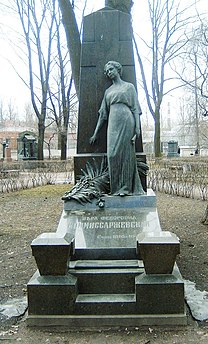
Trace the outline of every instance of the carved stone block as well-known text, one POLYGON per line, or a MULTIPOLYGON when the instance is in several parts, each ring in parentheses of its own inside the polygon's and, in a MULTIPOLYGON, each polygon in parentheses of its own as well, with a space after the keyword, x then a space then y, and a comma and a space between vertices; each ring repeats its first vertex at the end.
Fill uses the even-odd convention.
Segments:
POLYGON ((37 266, 41 275, 47 275, 58 276, 65 275, 67 271, 69 258, 73 255, 74 247, 74 240, 67 237, 67 235, 63 237, 59 237, 58 233, 43 233, 32 241, 31 245, 32 249, 32 253, 36 261, 37 266))
POLYGON ((179 240, 175 234, 167 231, 162 231, 157 233, 153 232, 144 232, 140 233, 137 237, 137 246, 138 254, 144 262, 144 266, 146 274, 171 274, 175 263, 176 257, 180 252, 180 244, 179 240))

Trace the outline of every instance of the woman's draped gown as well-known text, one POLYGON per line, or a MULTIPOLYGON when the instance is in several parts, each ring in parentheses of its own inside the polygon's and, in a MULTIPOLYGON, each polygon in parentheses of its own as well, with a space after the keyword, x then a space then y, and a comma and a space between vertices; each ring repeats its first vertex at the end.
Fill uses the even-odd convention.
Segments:
POLYGON ((144 192, 142 188, 140 179, 137 168, 134 139, 132 142, 132 139, 135 134, 135 115, 137 116, 141 115, 141 109, 139 105, 135 88, 132 83, 123 82, 118 85, 112 85, 106 90, 99 112, 99 116, 108 121, 107 138, 107 153, 110 182, 111 194, 116 195, 128 195, 143 194, 144 192))

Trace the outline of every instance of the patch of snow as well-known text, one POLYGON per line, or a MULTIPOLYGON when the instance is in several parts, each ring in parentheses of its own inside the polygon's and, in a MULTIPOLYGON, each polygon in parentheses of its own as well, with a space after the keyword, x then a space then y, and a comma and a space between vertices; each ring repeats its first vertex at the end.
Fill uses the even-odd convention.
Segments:
POLYGON ((18 299, 13 299, 9 300, 3 304, 0 304, 0 314, 7 318, 18 317, 24 315, 27 309, 27 298, 25 297, 18 299))
POLYGON ((196 320, 200 321, 204 321, 208 319, 208 292, 206 291, 201 291, 196 289, 196 285, 195 283, 188 280, 184 280, 185 292, 185 298, 187 303, 190 308, 192 315, 196 320))

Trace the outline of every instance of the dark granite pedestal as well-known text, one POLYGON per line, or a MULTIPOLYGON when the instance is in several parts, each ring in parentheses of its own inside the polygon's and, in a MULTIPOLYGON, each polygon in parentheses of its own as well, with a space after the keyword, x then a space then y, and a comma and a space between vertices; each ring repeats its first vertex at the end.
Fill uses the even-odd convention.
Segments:
MULTIPOLYGON (((105 196, 105 208, 100 209, 95 201, 84 206, 71 202, 66 202, 56 234, 59 241, 63 238, 67 240, 70 246, 67 272, 61 268, 62 274, 57 276, 43 275, 44 269, 34 275, 28 284, 28 326, 67 326, 71 328, 131 327, 135 327, 143 325, 185 325, 187 320, 184 305, 184 287, 182 278, 176 264, 172 271, 167 270, 168 274, 156 269, 154 274, 154 261, 151 269, 145 272, 143 260, 146 255, 145 247, 150 252, 158 251, 159 260, 163 261, 163 253, 167 248, 168 252, 179 252, 179 240, 168 231, 166 235, 162 235, 156 207, 156 197, 150 189, 147 195, 135 197, 131 196, 122 198, 111 196, 105 196), (163 245, 161 251, 159 245, 163 245)), ((38 252, 38 257, 45 257, 41 253, 42 248, 48 265, 46 242, 44 234, 44 244, 41 236, 33 241, 33 256, 38 252)), ((58 267, 59 255, 55 255, 53 262, 58 267)), ((51 254, 51 246, 55 243, 48 240, 49 254, 51 254)), ((166 268, 161 270, 166 272, 166 268)))

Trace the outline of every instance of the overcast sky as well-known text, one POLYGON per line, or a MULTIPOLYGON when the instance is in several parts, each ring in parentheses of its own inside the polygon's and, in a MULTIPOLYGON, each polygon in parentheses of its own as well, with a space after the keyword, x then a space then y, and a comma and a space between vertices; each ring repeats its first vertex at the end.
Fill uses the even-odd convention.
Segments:
MULTIPOLYGON (((14 71, 10 64, 7 60, 17 61, 15 58, 14 52, 10 45, 10 42, 8 42, 8 36, 11 37, 11 33, 12 29, 17 28, 18 31, 18 25, 16 21, 2 12, 0 7, 0 100, 3 99, 5 104, 7 103, 10 98, 14 100, 19 108, 23 108, 23 105, 27 100, 30 101, 30 97, 29 93, 23 83, 14 71)), ((147 12, 147 0, 134 0, 134 5, 132 10, 134 30, 142 35, 144 40, 148 32, 146 24, 147 12)), ((88 5, 86 13, 87 14, 100 9, 104 6, 105 0, 88 0, 88 5)), ((208 0, 200 0, 200 3, 197 8, 201 11, 207 11, 208 5, 208 0)), ((189 5, 191 0, 178 0, 185 4, 189 5)), ((22 68, 20 63, 16 61, 16 65, 18 68, 22 68)), ((7 0, 1 0, 1 4, 2 3, 8 4, 7 0)), ((23 72, 27 73, 26 68, 23 72)))

